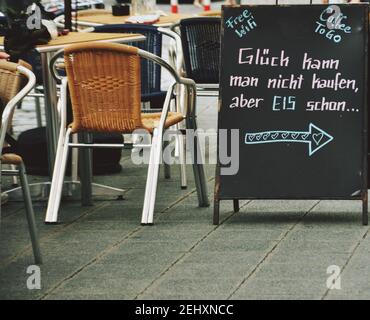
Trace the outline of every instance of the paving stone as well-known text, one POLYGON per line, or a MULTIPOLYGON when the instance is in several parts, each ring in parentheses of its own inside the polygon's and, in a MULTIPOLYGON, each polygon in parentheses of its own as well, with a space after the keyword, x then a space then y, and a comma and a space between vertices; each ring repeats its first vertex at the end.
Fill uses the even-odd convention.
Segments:
MULTIPOLYGON (((87 295, 96 294, 102 294, 119 293, 123 296, 130 294, 131 296, 135 296, 137 294, 141 291, 145 289, 146 286, 150 284, 150 279, 139 279, 131 280, 124 278, 107 278, 103 276, 99 277, 95 277, 91 278, 83 276, 76 276, 76 277, 64 283, 51 294, 50 293, 50 297, 61 292, 68 295, 73 294, 87 295)), ((49 296, 45 297, 49 299, 49 296)))
POLYGON ((254 268, 256 266, 252 263, 248 264, 218 263, 196 263, 182 262, 184 263, 179 263, 172 267, 164 276, 165 278, 180 279, 185 279, 202 280, 209 279, 210 281, 220 279, 242 279, 248 275, 254 268))
POLYGON ((319 252, 311 251, 305 251, 301 252, 298 250, 286 251, 288 250, 282 250, 278 247, 267 259, 267 263, 288 263, 292 265, 300 264, 311 265, 325 265, 327 266, 332 265, 336 265, 340 266, 345 264, 350 257, 350 253, 327 253, 323 254, 319 252))
POLYGON ((310 281, 320 281, 325 282, 328 277, 327 270, 329 265, 321 264, 310 264, 312 265, 301 263, 303 264, 277 263, 266 263, 254 273, 254 278, 261 280, 286 279, 294 280, 297 279, 310 279, 310 281))
POLYGON ((261 251, 249 251, 247 252, 243 250, 227 251, 220 252, 212 251, 207 252, 203 251, 194 251, 194 250, 184 256, 183 262, 193 264, 197 263, 224 264, 247 265, 253 264, 256 265, 263 259, 266 253, 261 251))
POLYGON ((319 252, 323 254, 342 253, 351 253, 357 245, 357 242, 336 240, 338 241, 319 241, 321 240, 313 241, 295 240, 287 238, 284 242, 280 244, 278 249, 280 254, 284 254, 290 251, 294 251, 298 252, 300 251, 315 252, 319 252))
POLYGON ((313 296, 317 298, 321 298, 327 290, 326 285, 326 281, 313 281, 309 278, 303 279, 293 279, 279 278, 268 280, 261 279, 255 278, 257 279, 252 279, 243 284, 235 293, 232 297, 232 299, 243 299, 250 296, 257 296, 255 295, 264 296, 268 295, 283 296, 287 296, 287 295, 296 297, 303 296, 313 296))
POLYGON ((222 294, 226 296, 236 287, 238 283, 238 279, 216 279, 212 280, 206 279, 207 280, 193 279, 165 278, 160 281, 143 294, 138 297, 140 299, 144 299, 147 297, 151 297, 154 291, 157 294, 167 294, 177 292, 184 296, 189 297, 186 299, 193 299, 193 297, 197 297, 201 296, 204 297, 210 295, 222 294))
POLYGON ((289 233, 288 238, 293 240, 304 241, 338 241, 336 240, 345 241, 354 241, 352 242, 360 241, 363 237, 366 230, 362 228, 358 228, 354 230, 353 229, 345 230, 337 230, 334 228, 330 228, 326 230, 319 228, 320 229, 314 228, 307 228, 297 227, 289 233))
POLYGON ((190 294, 182 294, 181 292, 177 292, 173 291, 175 292, 153 292, 147 293, 143 296, 140 296, 140 299, 145 300, 222 300, 227 299, 227 294, 221 292, 217 294, 211 294, 207 293, 207 294, 195 292, 191 292, 190 294))
POLYGON ((45 300, 131 300, 135 298, 135 293, 129 293, 121 291, 117 292, 107 291, 109 292, 101 292, 97 290, 92 291, 94 292, 87 292, 89 293, 83 292, 84 293, 79 292, 71 293, 67 292, 59 291, 45 298, 45 300))
POLYGON ((241 240, 237 241, 234 239, 228 239, 224 240, 222 239, 218 239, 213 241, 209 240, 202 241, 194 250, 194 252, 202 251, 203 252, 208 252, 212 251, 220 253, 220 254, 225 251, 238 251, 243 252, 256 251, 265 251, 272 247, 277 242, 266 240, 251 240, 247 241, 241 240))
POLYGON ((208 237, 207 240, 208 241, 220 239, 225 239, 238 241, 242 241, 265 240, 267 241, 272 240, 278 240, 282 237, 285 232, 285 229, 270 229, 257 226, 253 228, 249 227, 239 228, 235 229, 231 227, 227 228, 219 228, 208 237))
POLYGON ((250 300, 254 301, 259 300, 257 301, 264 300, 270 301, 273 300, 302 300, 321 300, 321 297, 313 294, 311 295, 285 295, 281 294, 277 295, 259 294, 252 294, 248 295, 243 295, 235 297, 236 298, 233 297, 234 300, 250 300))

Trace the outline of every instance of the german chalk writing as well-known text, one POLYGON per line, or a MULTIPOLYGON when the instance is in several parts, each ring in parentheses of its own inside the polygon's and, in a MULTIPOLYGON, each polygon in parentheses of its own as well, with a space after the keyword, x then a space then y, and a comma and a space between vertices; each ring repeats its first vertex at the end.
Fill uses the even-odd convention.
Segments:
POLYGON ((241 93, 231 99, 229 106, 230 109, 242 108, 246 109, 257 110, 261 108, 270 108, 274 111, 294 111, 298 108, 304 108, 305 111, 314 112, 359 112, 359 107, 347 101, 330 101, 324 96, 331 92, 344 91, 351 91, 355 93, 359 90, 357 80, 346 77, 340 72, 341 64, 339 59, 315 57, 308 52, 304 52, 302 56, 290 56, 288 51, 284 49, 276 50, 265 48, 242 47, 238 49, 238 54, 236 63, 240 66, 240 74, 231 74, 229 80, 229 86, 234 87, 245 88, 245 93, 241 93), (270 101, 266 101, 263 97, 248 97, 248 88, 252 87, 264 87, 269 90, 288 90, 290 94, 284 95, 276 93, 270 101), (245 68, 254 67, 266 68, 266 72, 272 68, 279 68, 279 73, 270 75, 264 82, 257 75, 251 74, 245 75, 245 68), (314 91, 321 91, 321 97, 319 100, 299 101, 295 93, 306 89, 310 89, 314 91), (299 66, 299 70, 295 73, 284 72, 284 69, 288 69, 293 64, 299 66), (320 71, 334 71, 327 73, 321 74, 320 71))

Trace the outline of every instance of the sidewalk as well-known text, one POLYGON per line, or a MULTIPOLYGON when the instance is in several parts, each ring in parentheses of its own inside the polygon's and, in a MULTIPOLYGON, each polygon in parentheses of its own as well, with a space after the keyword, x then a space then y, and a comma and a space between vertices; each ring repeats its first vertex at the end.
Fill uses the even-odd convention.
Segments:
MULTIPOLYGON (((189 167, 189 189, 180 190, 178 167, 173 168, 171 180, 166 180, 160 175, 154 226, 140 226, 140 220, 145 183, 146 167, 133 166, 127 152, 122 160, 123 170, 120 175, 94 178, 98 182, 104 182, 127 189, 124 201, 97 201, 93 207, 81 207, 79 202, 64 202, 60 214, 62 225, 43 225, 46 203, 35 203, 44 263, 41 268, 42 290, 28 290, 26 286, 27 275, 26 268, 33 263, 22 203, 12 203, 3 205, 0 240, 0 299, 234 299, 352 299, 357 298, 370 299, 370 239, 368 235, 370 228, 361 225, 361 202, 352 201, 243 201, 239 213, 233 213, 231 201, 221 202, 221 225, 212 226, 212 208, 198 208, 192 175, 189 167), (327 269, 331 264, 341 267, 341 290, 328 290, 326 284, 328 276, 327 269)), ((216 99, 202 97, 199 101, 199 127, 204 128, 216 127, 216 99)), ((209 191, 212 199, 214 180, 214 166, 206 165, 209 191)))

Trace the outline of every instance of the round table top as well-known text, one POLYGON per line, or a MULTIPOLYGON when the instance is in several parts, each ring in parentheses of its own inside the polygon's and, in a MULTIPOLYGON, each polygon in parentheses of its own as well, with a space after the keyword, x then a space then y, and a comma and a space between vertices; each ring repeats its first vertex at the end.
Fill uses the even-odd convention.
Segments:
MULTIPOLYGON (((43 45, 39 45, 35 48, 40 52, 49 52, 58 50, 72 44, 87 42, 95 41, 106 42, 117 42, 124 43, 136 41, 140 41, 145 40, 145 36, 140 34, 118 33, 98 33, 76 32, 70 32, 66 35, 60 36, 56 39, 50 40, 48 44, 43 45)), ((0 37, 0 49, 3 47, 4 37, 0 37)))
MULTIPOLYGON (((105 10, 85 10, 77 12, 77 20, 79 24, 84 25, 88 25, 93 26, 107 24, 122 24, 131 16, 113 16, 111 11, 105 10)), ((175 14, 169 13, 164 16, 160 16, 159 21, 154 23, 154 25, 159 26, 169 26, 178 22, 182 19, 187 18, 195 16, 191 14, 175 14)))

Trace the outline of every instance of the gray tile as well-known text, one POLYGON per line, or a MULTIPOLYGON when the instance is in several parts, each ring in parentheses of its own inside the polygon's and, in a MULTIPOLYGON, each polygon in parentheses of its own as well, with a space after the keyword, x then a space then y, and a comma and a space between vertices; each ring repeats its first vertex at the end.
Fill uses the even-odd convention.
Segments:
POLYGON ((213 281, 217 279, 242 279, 248 275, 255 267, 254 263, 248 264, 220 263, 194 263, 184 262, 177 264, 168 271, 165 275, 166 278, 179 279, 187 279, 200 280, 209 279, 209 281, 213 281))
POLYGON ((326 281, 314 281, 308 277, 307 278, 295 279, 279 278, 267 280, 263 279, 253 278, 249 280, 240 287, 235 293, 232 297, 232 299, 243 299, 244 297, 255 296, 265 296, 269 295, 280 296, 308 296, 318 298, 322 297, 326 291, 326 281))
POLYGON ((181 294, 189 297, 189 299, 196 296, 198 297, 200 296, 205 297, 211 295, 217 295, 222 294, 226 296, 237 286, 239 280, 233 279, 215 279, 213 282, 208 279, 204 280, 196 279, 176 279, 168 278, 160 280, 147 291, 143 295, 139 296, 139 299, 144 299, 153 295, 154 291, 157 294, 167 294, 177 292, 181 294))
POLYGON ((194 250, 194 252, 203 251, 207 251, 208 252, 212 251, 217 252, 220 254, 225 251, 242 251, 246 252, 253 251, 266 251, 273 247, 276 242, 269 240, 250 240, 246 241, 239 239, 239 241, 232 239, 228 239, 222 240, 224 239, 210 240, 206 239, 199 244, 194 250))

